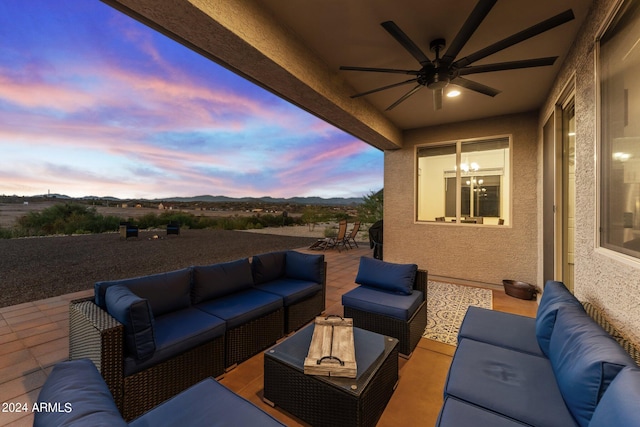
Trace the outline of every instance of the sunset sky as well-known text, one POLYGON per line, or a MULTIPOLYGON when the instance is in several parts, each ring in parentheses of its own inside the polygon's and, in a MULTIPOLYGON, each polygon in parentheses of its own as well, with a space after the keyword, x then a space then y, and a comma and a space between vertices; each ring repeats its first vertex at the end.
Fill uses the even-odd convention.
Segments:
POLYGON ((155 198, 204 195, 291 197, 295 196, 358 197, 380 189, 383 184, 383 153, 230 72, 97 0, 0 0, 0 195, 36 195, 50 192, 73 196, 112 196, 122 198, 155 198))

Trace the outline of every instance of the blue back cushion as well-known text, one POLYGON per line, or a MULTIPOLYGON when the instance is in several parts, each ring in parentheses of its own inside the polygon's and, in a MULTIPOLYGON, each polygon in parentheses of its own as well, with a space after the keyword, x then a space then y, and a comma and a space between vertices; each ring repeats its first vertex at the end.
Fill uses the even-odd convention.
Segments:
POLYGON ((569 305, 558 310, 549 346, 549 357, 559 389, 567 406, 578 423, 584 427, 588 426, 596 406, 612 381, 623 367, 635 365, 633 360, 615 340, 586 314, 582 307, 569 305))
POLYGON ((640 402, 640 369, 633 367, 627 367, 620 372, 608 387, 596 409, 588 427, 634 426, 640 426, 640 411, 638 411, 638 402, 640 402))
POLYGON ((306 254, 294 251, 286 251, 285 274, 286 277, 296 279, 308 281, 316 283, 324 283, 324 255, 306 254))
POLYGON ((251 264, 252 266, 253 276, 255 284, 259 284, 275 280, 284 276, 285 275, 286 251, 280 251, 278 252, 274 252, 253 256, 251 264))
POLYGON ((361 285, 380 289, 391 292, 407 295, 412 293, 417 270, 417 264, 399 264, 387 262, 367 257, 361 257, 359 268, 355 282, 361 285))
POLYGON ((60 411, 35 411, 33 427, 66 426, 72 425, 77 426, 116 427, 128 425, 121 416, 109 390, 102 377, 92 362, 86 358, 78 360, 68 361, 57 363, 48 377, 39 394, 37 403, 50 404, 59 402, 63 405, 60 411))
POLYGON ((536 330, 536 337, 541 350, 545 355, 549 356, 549 343, 556 319, 558 309, 567 305, 581 306, 580 302, 570 292, 562 282, 552 281, 547 281, 537 311, 535 328, 536 330))
POLYGON ((127 287, 123 285, 110 286, 106 291, 105 299, 108 312, 117 320, 124 325, 125 337, 125 348, 128 354, 139 360, 144 360, 152 356, 156 349, 153 324, 153 316, 147 300, 136 295, 127 287))
POLYGON ((229 262, 206 266, 194 266, 193 273, 192 302, 196 304, 207 300, 224 296, 253 287, 253 280, 251 268, 248 258, 229 262))
POLYGON ((99 282, 95 284, 95 303, 105 309, 104 300, 104 296, 107 288, 111 286, 120 285, 125 285, 137 295, 148 300, 154 316, 160 316, 164 314, 186 308, 190 307, 191 279, 191 268, 186 268, 180 270, 128 279, 105 282, 99 282))

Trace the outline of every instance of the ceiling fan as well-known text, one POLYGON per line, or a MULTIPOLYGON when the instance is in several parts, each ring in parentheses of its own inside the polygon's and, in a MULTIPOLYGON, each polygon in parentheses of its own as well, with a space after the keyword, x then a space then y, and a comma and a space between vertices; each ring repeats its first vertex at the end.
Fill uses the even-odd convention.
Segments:
POLYGON ((339 70, 403 74, 412 75, 411 79, 355 94, 350 98, 354 98, 416 82, 416 86, 388 107, 386 111, 390 111, 425 86, 433 91, 434 110, 442 109, 443 89, 451 84, 493 97, 500 93, 499 90, 462 77, 472 74, 553 65, 557 57, 547 57, 472 66, 473 63, 500 51, 572 20, 574 15, 571 9, 552 17, 469 55, 456 60, 459 53, 498 0, 479 0, 474 9, 442 57, 441 52, 446 46, 445 40, 440 38, 430 42, 430 50, 435 53, 435 59, 431 60, 392 20, 381 23, 382 27, 404 47, 419 63, 421 67, 419 70, 411 70, 365 67, 341 66, 339 70))

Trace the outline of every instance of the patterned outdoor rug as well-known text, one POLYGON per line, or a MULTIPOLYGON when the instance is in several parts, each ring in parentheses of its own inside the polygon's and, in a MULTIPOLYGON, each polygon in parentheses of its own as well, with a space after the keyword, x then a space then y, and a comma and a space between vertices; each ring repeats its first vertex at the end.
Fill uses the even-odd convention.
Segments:
POLYGON ((492 294, 491 290, 434 281, 428 281, 427 325, 422 337, 456 346, 457 342, 457 334, 467 309, 471 305, 489 309, 493 308, 492 294))

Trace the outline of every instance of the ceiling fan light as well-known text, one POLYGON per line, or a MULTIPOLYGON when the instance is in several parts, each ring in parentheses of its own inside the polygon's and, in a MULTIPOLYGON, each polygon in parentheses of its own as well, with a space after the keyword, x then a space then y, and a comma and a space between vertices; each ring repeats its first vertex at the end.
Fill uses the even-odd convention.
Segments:
POLYGON ((453 89, 449 91, 448 91, 446 95, 451 98, 459 96, 462 93, 459 90, 453 89))

